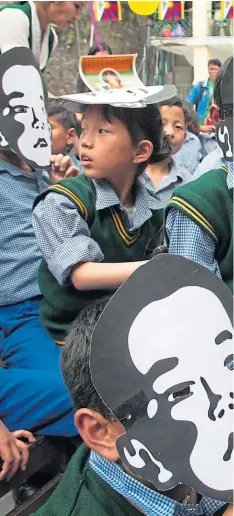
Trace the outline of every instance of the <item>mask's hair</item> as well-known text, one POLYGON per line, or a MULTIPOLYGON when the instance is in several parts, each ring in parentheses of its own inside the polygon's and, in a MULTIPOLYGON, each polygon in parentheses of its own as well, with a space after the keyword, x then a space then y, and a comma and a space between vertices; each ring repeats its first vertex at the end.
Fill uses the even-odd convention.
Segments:
POLYGON ((80 312, 69 333, 62 351, 61 364, 62 374, 66 385, 68 389, 76 411, 81 408, 88 408, 100 413, 108 420, 113 419, 113 414, 103 402, 97 392, 92 382, 90 368, 91 340, 92 334, 97 322, 110 298, 106 297, 98 300, 92 305, 80 312))
MULTIPOLYGON (((144 108, 137 108, 115 107, 108 105, 101 105, 100 107, 102 119, 111 123, 115 117, 122 122, 127 129, 134 146, 141 140, 149 140, 153 145, 153 151, 148 161, 140 165, 139 172, 143 171, 149 163, 156 163, 168 158, 171 154, 171 146, 169 140, 163 131, 161 115, 156 105, 148 105, 144 108)), ((84 111, 88 108, 87 107, 84 107, 84 111)))
POLYGON ((219 107, 221 111, 221 115, 222 115, 223 103, 221 93, 221 86, 224 75, 227 68, 230 62, 233 58, 234 57, 229 57, 221 67, 216 77, 214 88, 214 100, 215 104, 219 107))
POLYGON ((48 107, 47 111, 48 117, 55 117, 58 122, 63 126, 65 130, 68 130, 73 128, 76 129, 77 127, 77 122, 76 118, 74 114, 68 111, 63 107, 58 99, 48 99, 48 107))
POLYGON ((159 107, 167 106, 171 107, 175 107, 174 106, 179 108, 183 111, 185 122, 186 129, 187 127, 189 119, 189 109, 188 105, 183 102, 178 96, 174 96, 173 98, 166 100, 160 103, 159 107))

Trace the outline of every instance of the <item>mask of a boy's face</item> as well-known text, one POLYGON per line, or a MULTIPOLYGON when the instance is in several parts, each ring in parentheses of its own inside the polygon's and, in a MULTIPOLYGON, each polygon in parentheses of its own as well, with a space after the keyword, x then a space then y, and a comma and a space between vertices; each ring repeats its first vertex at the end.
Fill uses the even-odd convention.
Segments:
POLYGON ((216 130, 217 138, 218 143, 222 150, 224 155, 224 159, 229 162, 234 162, 233 153, 233 57, 229 63, 224 74, 223 80, 221 86, 222 105, 223 119, 218 125, 216 130))
POLYGON ((45 107, 46 93, 41 74, 36 64, 35 59, 31 51, 25 48, 16 48, 0 56, 0 147, 4 150, 10 149, 34 168, 48 168, 50 163, 51 149, 51 134, 45 107))
POLYGON ((164 257, 157 258, 135 273, 118 292, 107 306, 94 332, 91 365, 94 383, 103 400, 119 419, 131 414, 131 418, 125 423, 126 433, 118 439, 117 446, 121 459, 132 473, 152 482, 158 490, 165 491, 181 482, 194 488, 202 494, 225 501, 232 500, 233 480, 233 415, 234 401, 232 373, 227 366, 231 361, 233 352, 232 329, 230 318, 232 307, 232 297, 225 285, 209 272, 185 259, 168 255, 164 257), (228 315, 224 306, 223 292, 229 303, 228 315), (103 319, 103 334, 96 335, 103 319), (134 316, 132 304, 138 307, 134 316), (112 315, 108 307, 113 303, 112 315), (97 367, 101 367, 102 381, 97 367), (95 364, 99 352, 100 362, 95 364), (151 285, 154 276, 155 286, 151 285))

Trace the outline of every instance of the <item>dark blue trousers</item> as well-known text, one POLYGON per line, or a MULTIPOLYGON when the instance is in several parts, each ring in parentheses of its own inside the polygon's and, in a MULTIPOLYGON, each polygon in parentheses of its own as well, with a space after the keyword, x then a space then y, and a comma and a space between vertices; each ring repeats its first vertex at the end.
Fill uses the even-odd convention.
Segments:
POLYGON ((10 431, 21 429, 31 430, 42 435, 61 436, 70 437, 78 434, 73 421, 74 414, 68 392, 63 382, 59 366, 61 348, 57 346, 39 320, 39 298, 12 305, 0 307, 0 358, 8 368, 0 367, 0 418, 10 431))

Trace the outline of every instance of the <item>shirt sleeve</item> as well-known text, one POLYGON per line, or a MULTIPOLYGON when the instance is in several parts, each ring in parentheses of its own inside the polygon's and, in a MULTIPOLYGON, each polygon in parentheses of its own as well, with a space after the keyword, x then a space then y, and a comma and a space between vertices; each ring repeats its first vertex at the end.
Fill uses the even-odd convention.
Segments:
POLYGON ((77 264, 85 262, 99 262, 103 260, 104 256, 98 244, 91 237, 90 231, 86 222, 82 219, 73 203, 65 196, 51 192, 35 207, 33 214, 33 226, 39 247, 49 269, 60 285, 69 284, 70 282, 69 278, 72 268, 77 264))
POLYGON ((212 238, 199 226, 188 217, 173 207, 168 214, 166 222, 166 234, 169 241, 169 252, 172 254, 177 254, 200 264, 213 272, 221 278, 220 270, 217 262, 215 258, 215 244, 212 238))
POLYGON ((191 88, 191 89, 187 96, 186 101, 187 103, 191 103, 193 105, 196 103, 198 95, 197 97, 197 89, 195 85, 191 88))
POLYGON ((0 12, 0 52, 3 53, 15 47, 29 47, 28 39, 29 35, 29 21, 26 15, 19 9, 13 9, 7 8, 0 12))

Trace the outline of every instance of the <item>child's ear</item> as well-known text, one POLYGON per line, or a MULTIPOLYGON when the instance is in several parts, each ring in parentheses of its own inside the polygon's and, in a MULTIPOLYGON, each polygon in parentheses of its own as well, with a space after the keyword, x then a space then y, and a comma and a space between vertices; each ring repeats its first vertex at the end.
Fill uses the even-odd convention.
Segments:
POLYGON ((119 460, 119 455, 116 446, 117 438, 125 433, 125 430, 121 423, 117 422, 108 421, 105 417, 93 410, 84 408, 78 410, 75 414, 74 419, 75 425, 78 430, 79 434, 89 449, 94 451, 107 460, 115 462, 119 460))
POLYGON ((77 135, 76 132, 75 128, 70 128, 67 132, 67 145, 74 145, 76 138, 77 135))
POLYGON ((149 160, 150 157, 153 151, 153 143, 148 140, 142 140, 136 145, 135 150, 135 157, 133 162, 137 164, 143 163, 149 160))
POLYGON ((215 125, 217 125, 220 121, 221 120, 220 113, 220 109, 217 105, 213 103, 210 107, 210 116, 211 122, 215 125))

